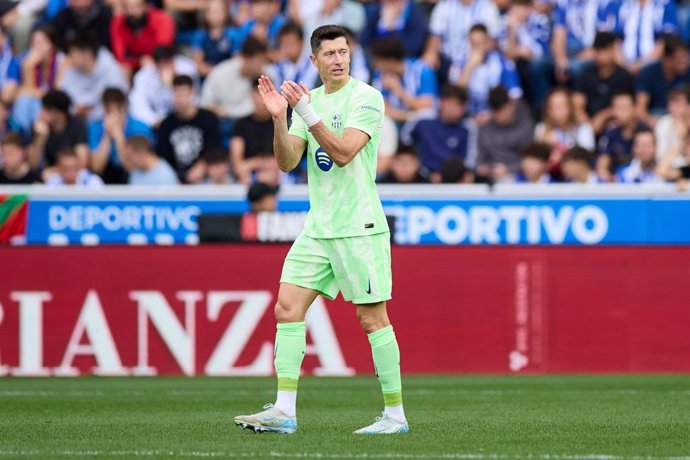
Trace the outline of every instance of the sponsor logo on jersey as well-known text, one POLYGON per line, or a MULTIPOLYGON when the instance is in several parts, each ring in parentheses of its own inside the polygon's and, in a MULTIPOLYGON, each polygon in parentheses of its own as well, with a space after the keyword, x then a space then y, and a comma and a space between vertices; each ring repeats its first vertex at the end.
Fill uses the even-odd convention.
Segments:
POLYGON ((378 108, 371 105, 369 105, 365 104, 360 107, 362 109, 370 110, 374 111, 378 113, 381 113, 381 110, 378 108))
POLYGON ((322 171, 327 172, 331 169, 334 163, 332 159, 328 155, 322 147, 319 147, 315 152, 315 160, 317 165, 322 171))

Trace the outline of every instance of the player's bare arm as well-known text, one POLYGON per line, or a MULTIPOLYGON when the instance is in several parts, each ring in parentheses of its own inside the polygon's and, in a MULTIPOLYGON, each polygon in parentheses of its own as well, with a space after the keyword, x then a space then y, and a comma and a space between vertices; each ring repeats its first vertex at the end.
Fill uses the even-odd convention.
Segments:
MULTIPOLYGON (((345 128, 341 137, 330 131, 322 121, 310 126, 310 131, 321 147, 327 152, 329 156, 338 167, 343 167, 349 163, 366 144, 370 139, 369 135, 362 131, 354 128, 345 128)), ((303 83, 299 84, 292 81, 285 81, 281 87, 281 91, 286 101, 293 107, 298 103, 303 96, 311 97, 308 89, 303 83)))
POLYGON ((262 75, 259 79, 258 90, 267 109, 272 116, 274 127, 274 136, 273 143, 274 153, 279 167, 283 172, 288 172, 294 169, 299 163, 306 147, 306 143, 302 138, 288 134, 287 115, 288 102, 285 97, 278 93, 269 77, 262 75))

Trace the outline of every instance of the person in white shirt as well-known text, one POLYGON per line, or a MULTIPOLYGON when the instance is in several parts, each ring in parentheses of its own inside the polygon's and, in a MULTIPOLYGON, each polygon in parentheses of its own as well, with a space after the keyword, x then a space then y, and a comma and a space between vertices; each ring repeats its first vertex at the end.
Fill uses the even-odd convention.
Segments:
POLYGON ((81 167, 82 162, 76 152, 70 147, 65 147, 58 152, 56 163, 55 173, 46 179, 46 185, 51 187, 68 186, 76 186, 90 188, 102 188, 104 185, 100 177, 86 169, 81 167))
POLYGON ((158 186, 177 185, 179 182, 177 175, 170 165, 159 157, 153 150, 151 145, 147 137, 140 135, 135 135, 125 141, 125 151, 123 156, 124 166, 129 172, 129 181, 130 185, 158 186))
POLYGON ((654 134, 651 130, 641 130, 636 133, 633 143, 633 160, 627 165, 619 169, 616 175, 617 182, 626 184, 643 183, 660 183, 665 182, 663 178, 657 174, 656 150, 654 134))

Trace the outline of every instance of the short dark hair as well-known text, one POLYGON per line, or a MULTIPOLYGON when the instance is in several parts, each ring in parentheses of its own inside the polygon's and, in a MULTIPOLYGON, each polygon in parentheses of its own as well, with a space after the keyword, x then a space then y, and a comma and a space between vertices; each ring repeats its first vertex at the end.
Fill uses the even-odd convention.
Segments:
POLYGON ((688 48, 685 42, 677 36, 668 34, 664 39, 663 57, 671 57, 677 52, 682 50, 687 52, 688 48))
POLYGON ((316 28, 313 32, 310 39, 310 43, 312 54, 316 55, 323 41, 328 40, 334 40, 340 37, 344 37, 349 47, 349 40, 347 32, 344 28, 336 25, 324 25, 316 28))
POLYGON ((593 46, 594 50, 603 50, 611 48, 618 41, 618 37, 614 33, 605 31, 601 31, 596 34, 594 39, 593 46))
POLYGON ((466 88, 453 85, 449 84, 442 87, 440 98, 443 99, 455 99, 464 105, 468 100, 468 92, 466 88))
POLYGON ((252 203, 259 201, 264 198, 268 196, 272 196, 277 195, 279 188, 276 186, 269 185, 261 182, 256 182, 250 186, 248 190, 248 200, 252 203))
POLYGON ((632 102, 635 103, 636 99, 635 94, 628 91, 624 91, 618 90, 620 91, 614 91, 614 92, 611 97, 611 101, 612 101, 617 98, 622 97, 627 97, 631 98, 632 102))
POLYGON ((193 88, 194 84, 193 80, 192 79, 189 75, 175 75, 172 81, 172 85, 174 89, 175 88, 185 86, 192 88, 193 88))
POLYGON ((634 133, 633 140, 637 138, 639 136, 645 134, 649 134, 655 137, 654 131, 652 129, 645 127, 640 129, 639 129, 634 133))
POLYGON ((59 111, 68 114, 72 102, 70 96, 62 90, 50 90, 43 96, 41 100, 42 106, 46 109, 59 111))
POLYGON ((14 132, 8 132, 1 138, 0 145, 4 146, 9 145, 14 145, 24 149, 25 144, 23 138, 18 134, 14 132))
POLYGON ((40 32, 46 35, 50 42, 56 47, 57 42, 55 29, 49 24, 45 24, 36 28, 32 30, 31 34, 35 33, 40 32))
POLYGON ((384 38, 378 39, 372 42, 369 48, 372 58, 391 59, 398 61, 402 61, 405 56, 405 50, 402 42, 397 36, 389 36, 384 38))
POLYGON ((489 93, 488 100, 488 104, 490 109, 494 111, 500 110, 506 106, 510 101, 510 97, 507 89, 504 86, 500 85, 491 89, 489 93))
POLYGON ((467 170, 463 160, 459 158, 454 157, 446 160, 442 165, 439 171, 442 183, 458 183, 465 177, 467 170))
POLYGON ((512 5, 519 5, 528 6, 532 4, 533 2, 533 0, 512 0, 512 5))
POLYGON ((416 157, 418 156, 417 153, 415 146, 412 144, 400 143, 394 155, 396 156, 409 155, 416 157))
POLYGON ((90 53, 94 58, 98 55, 99 45, 98 41, 93 38, 90 34, 84 32, 77 35, 68 42, 68 50, 75 49, 79 51, 85 51, 90 53))
POLYGON ((259 55, 268 53, 268 47, 264 42, 253 36, 248 36, 245 40, 242 45, 240 51, 240 55, 244 57, 249 58, 259 55))
POLYGON ((589 166, 591 163, 592 156, 591 152, 584 148, 579 146, 575 146, 567 150, 564 154, 561 161, 563 163, 567 161, 571 161, 575 162, 584 163, 589 166))
POLYGON ((304 40, 304 32, 302 28, 294 21, 290 20, 283 25, 280 29, 278 35, 279 39, 287 35, 293 35, 297 36, 300 40, 304 40))
POLYGON ((110 87, 105 89, 102 95, 102 103, 105 105, 112 104, 116 104, 122 106, 126 104, 127 100, 126 96, 122 90, 114 87, 110 87))
POLYGON ((488 29, 486 25, 482 23, 477 23, 472 26, 469 31, 469 35, 475 32, 480 32, 484 34, 488 35, 488 29))
POLYGON ((546 162, 548 161, 551 154, 552 149, 550 145, 545 143, 533 143, 525 147, 521 153, 522 158, 534 158, 546 162))
POLYGON ((667 94, 667 99, 671 100, 669 99, 679 96, 685 98, 687 102, 690 102, 690 85, 686 86, 681 86, 672 88, 667 94))
POLYGON ((216 146, 208 149, 203 153, 203 158, 207 164, 212 164, 229 163, 229 156, 226 150, 220 147, 216 146))
POLYGON ((153 153, 152 146, 150 140, 146 136, 140 135, 134 135, 125 140, 125 144, 132 149, 139 152, 143 151, 147 151, 153 153))
POLYGON ((78 158, 78 154, 76 152, 73 147, 69 146, 62 146, 57 153, 56 158, 56 163, 58 163, 61 159, 66 158, 78 158))
POLYGON ((173 46, 160 46, 155 48, 152 56, 155 63, 159 63, 163 61, 168 61, 174 59, 176 52, 176 48, 173 46))

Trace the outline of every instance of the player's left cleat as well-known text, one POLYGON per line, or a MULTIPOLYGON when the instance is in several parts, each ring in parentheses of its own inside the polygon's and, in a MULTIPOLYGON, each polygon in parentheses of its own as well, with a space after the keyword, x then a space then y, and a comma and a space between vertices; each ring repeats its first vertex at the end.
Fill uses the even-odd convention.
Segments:
POLYGON ((255 432, 273 432, 287 434, 292 434, 296 432, 297 428, 297 422, 295 417, 290 417, 286 415, 271 404, 265 404, 264 411, 250 415, 241 415, 234 418, 235 424, 245 429, 251 429, 255 432))
POLYGON ((368 426, 354 432, 354 434, 386 434, 405 433, 409 432, 409 426, 407 422, 401 422, 391 418, 385 414, 381 414, 383 415, 376 417, 374 423, 368 426))

